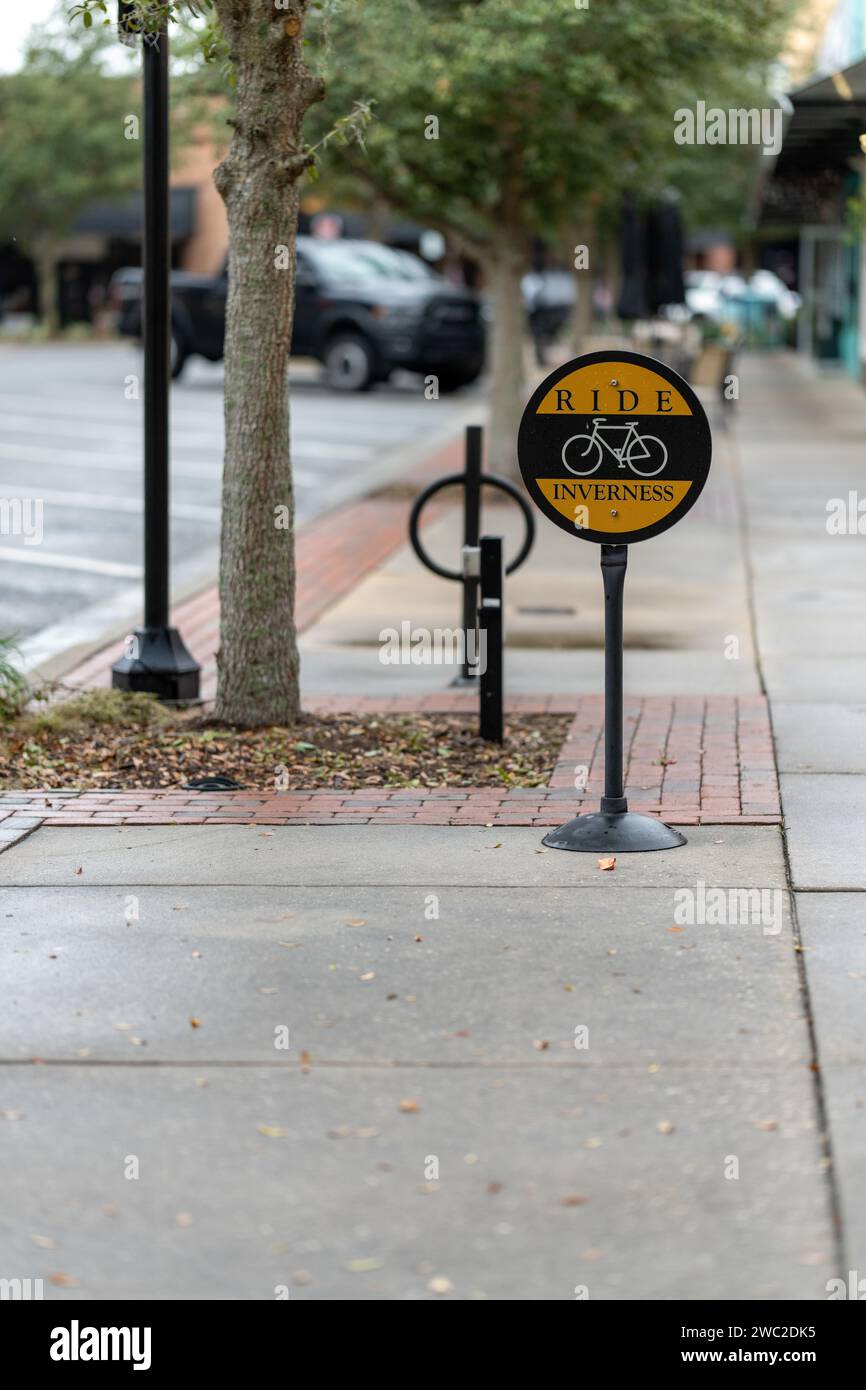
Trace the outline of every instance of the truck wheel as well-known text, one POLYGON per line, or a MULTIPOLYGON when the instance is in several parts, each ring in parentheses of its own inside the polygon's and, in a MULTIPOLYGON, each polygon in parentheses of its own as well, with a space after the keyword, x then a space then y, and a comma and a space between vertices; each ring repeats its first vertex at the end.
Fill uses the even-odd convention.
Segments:
POLYGON ((189 354, 184 340, 178 332, 172 326, 170 349, 170 361, 171 377, 174 381, 181 376, 189 354))
POLYGON ((360 392, 368 390, 375 379, 376 367, 373 349, 369 341, 360 335, 348 333, 338 333, 327 343, 323 359, 327 384, 335 390, 360 392))

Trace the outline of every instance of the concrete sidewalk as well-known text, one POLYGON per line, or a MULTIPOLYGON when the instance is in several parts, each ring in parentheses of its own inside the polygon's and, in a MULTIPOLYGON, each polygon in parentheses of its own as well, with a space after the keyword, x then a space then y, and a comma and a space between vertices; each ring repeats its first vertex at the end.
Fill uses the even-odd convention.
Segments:
MULTIPOLYGON (((627 695, 769 695, 778 743, 786 826, 689 826, 687 847, 669 853, 622 857, 609 873, 593 857, 542 851, 538 827, 397 825, 39 827, 0 855, 4 1006, 0 1013, 0 1237, 6 1277, 45 1277, 47 1298, 272 1298, 285 1286, 293 1299, 590 1298, 826 1298, 826 1281, 866 1267, 864 994, 866 983, 863 538, 827 536, 826 501, 856 488, 866 437, 866 399, 851 383, 815 379, 784 357, 742 363, 740 421, 733 438, 720 437, 707 496, 669 537, 634 549, 627 588, 627 695), (759 890, 760 913, 736 890, 759 890)), ((600 689, 600 585, 593 553, 546 527, 532 562, 511 584, 509 683, 525 691, 600 689)), ((423 580, 400 552, 312 626, 304 642, 306 690, 376 693, 378 625, 454 625, 456 589, 423 580)), ((392 694, 432 675, 391 667, 392 694)), ((453 542, 453 521, 444 522, 439 545, 453 542)))
POLYGON ((271 1298, 285 1284, 294 1298, 420 1299, 447 1287, 453 1298, 572 1299, 580 1285, 594 1298, 816 1298, 835 1269, 832 1224, 814 1101, 810 1041, 787 911, 774 935, 758 926, 674 927, 674 890, 683 884, 784 886, 783 850, 777 829, 696 828, 678 853, 623 857, 614 874, 599 872, 594 858, 541 852, 535 830, 424 827, 281 828, 269 833, 229 828, 42 830, 2 856, 6 1003, 0 1025, 5 1140, 3 1246, 10 1271, 67 1274, 76 1284, 49 1288, 51 1297, 271 1298), (280 1028, 289 1028, 289 1051, 276 1047, 280 1028))

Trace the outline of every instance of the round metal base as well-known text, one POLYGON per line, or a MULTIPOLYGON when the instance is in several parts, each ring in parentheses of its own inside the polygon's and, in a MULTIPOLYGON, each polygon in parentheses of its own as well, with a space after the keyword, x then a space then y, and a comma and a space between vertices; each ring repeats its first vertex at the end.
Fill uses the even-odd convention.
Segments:
POLYGON ((597 812, 579 815, 546 835, 542 843, 549 848, 592 853, 619 853, 644 852, 674 848, 686 844, 686 838, 677 831, 651 816, 639 813, 625 812, 614 814, 597 812))

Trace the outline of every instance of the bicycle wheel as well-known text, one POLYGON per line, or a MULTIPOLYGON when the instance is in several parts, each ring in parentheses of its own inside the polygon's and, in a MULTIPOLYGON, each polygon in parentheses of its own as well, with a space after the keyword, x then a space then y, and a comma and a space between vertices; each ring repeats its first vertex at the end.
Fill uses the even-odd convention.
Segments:
POLYGON ((562 449, 562 460, 565 467, 575 475, 585 477, 595 472, 600 465, 603 457, 602 444, 595 435, 576 435, 567 440, 562 449), (568 461, 567 452, 572 444, 580 447, 573 451, 577 455, 574 465, 568 461))
POLYGON ((648 478, 658 475, 665 467, 668 457, 666 446, 661 440, 653 436, 640 436, 636 435, 629 446, 626 455, 626 461, 634 474, 640 477, 648 478), (632 455, 638 446, 643 450, 638 459, 634 459, 632 455))

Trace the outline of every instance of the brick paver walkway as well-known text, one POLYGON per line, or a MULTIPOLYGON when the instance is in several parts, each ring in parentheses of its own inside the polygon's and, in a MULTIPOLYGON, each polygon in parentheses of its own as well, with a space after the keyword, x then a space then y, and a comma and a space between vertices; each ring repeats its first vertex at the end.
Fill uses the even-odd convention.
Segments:
MULTIPOLYGON (((333 824, 398 823, 555 826, 574 812, 597 809, 603 781, 602 698, 581 697, 548 788, 463 788, 197 792, 182 790, 4 792, 0 797, 0 850, 38 826, 165 824, 333 824)), ((627 793, 632 809, 658 815, 674 824, 771 824, 780 822, 780 809, 767 707, 763 697, 632 697, 626 702, 627 793)), ((472 709, 473 693, 460 691, 436 697, 382 701, 353 699, 351 709, 382 712, 472 709)), ((509 701, 509 710, 552 713, 576 707, 560 697, 526 697, 509 701)), ((331 696, 325 704, 330 711, 347 705, 331 696)))

